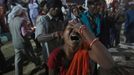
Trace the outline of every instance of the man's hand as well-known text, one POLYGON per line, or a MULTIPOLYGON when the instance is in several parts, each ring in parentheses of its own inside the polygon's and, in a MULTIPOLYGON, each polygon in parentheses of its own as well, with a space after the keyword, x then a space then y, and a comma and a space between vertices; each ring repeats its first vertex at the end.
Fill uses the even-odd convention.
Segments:
POLYGON ((32 32, 35 32, 36 27, 34 26, 35 27, 31 27, 32 32))
POLYGON ((69 25, 77 32, 79 33, 80 27, 83 25, 79 23, 78 24, 75 20, 71 20, 70 22, 69 20, 69 25))
POLYGON ((56 38, 60 39, 63 35, 63 31, 58 31, 53 33, 53 37, 56 38))

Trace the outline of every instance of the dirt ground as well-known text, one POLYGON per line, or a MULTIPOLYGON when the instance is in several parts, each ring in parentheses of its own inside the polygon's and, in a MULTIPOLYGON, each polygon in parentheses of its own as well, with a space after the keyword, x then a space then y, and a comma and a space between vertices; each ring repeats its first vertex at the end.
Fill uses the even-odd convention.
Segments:
MULTIPOLYGON (((9 64, 13 66, 9 68, 12 68, 8 70, 3 74, 1 75, 15 75, 14 68, 14 51, 13 46, 11 42, 6 43, 3 47, 2 45, 2 51, 6 59, 7 63, 9 63, 9 64)), ((40 65, 37 66, 33 63, 27 60, 24 62, 24 66, 23 71, 24 75, 45 75, 45 68, 40 68, 40 65)), ((33 46, 35 50, 35 45, 33 42, 33 46)), ((42 57, 41 54, 40 57, 42 57)))

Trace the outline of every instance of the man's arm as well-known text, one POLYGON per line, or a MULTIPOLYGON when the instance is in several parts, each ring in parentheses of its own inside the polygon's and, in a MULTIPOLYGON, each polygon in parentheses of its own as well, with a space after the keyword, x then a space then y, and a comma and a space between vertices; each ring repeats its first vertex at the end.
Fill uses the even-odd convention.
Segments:
POLYGON ((37 38, 39 42, 46 42, 57 38, 58 36, 58 32, 55 32, 47 34, 47 22, 45 18, 44 17, 43 15, 42 17, 40 17, 36 25, 37 25, 35 32, 35 38, 37 38))
POLYGON ((47 34, 42 34, 44 33, 40 34, 37 38, 38 41, 41 42, 45 42, 55 39, 54 34, 55 33, 47 34))

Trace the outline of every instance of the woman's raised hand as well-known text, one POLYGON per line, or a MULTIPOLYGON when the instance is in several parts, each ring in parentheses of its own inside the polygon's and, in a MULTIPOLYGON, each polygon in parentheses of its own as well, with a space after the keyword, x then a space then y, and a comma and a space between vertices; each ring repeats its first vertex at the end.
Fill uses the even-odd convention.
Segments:
POLYGON ((80 33, 80 27, 83 25, 79 23, 74 20, 71 20, 71 22, 70 20, 68 24, 73 28, 74 32, 75 31, 79 33, 80 33))

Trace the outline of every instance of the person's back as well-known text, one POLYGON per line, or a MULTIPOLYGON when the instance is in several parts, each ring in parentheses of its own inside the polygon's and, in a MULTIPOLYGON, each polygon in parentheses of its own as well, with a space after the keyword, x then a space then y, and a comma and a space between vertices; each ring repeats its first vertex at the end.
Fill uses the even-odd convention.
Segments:
POLYGON ((129 43, 133 43, 134 42, 133 38, 134 38, 133 32, 134 34, 134 10, 132 8, 130 11, 129 9, 126 13, 126 19, 125 28, 126 42, 129 43))
POLYGON ((134 29, 134 25, 131 24, 134 24, 134 10, 128 10, 127 13, 128 25, 129 28, 131 28, 131 25, 134 29))
POLYGON ((15 48, 23 48, 24 47, 22 43, 24 42, 24 40, 20 33, 20 30, 21 24, 23 20, 23 18, 17 17, 15 17, 11 22, 9 26, 10 27, 10 31, 12 35, 12 40, 15 48))

